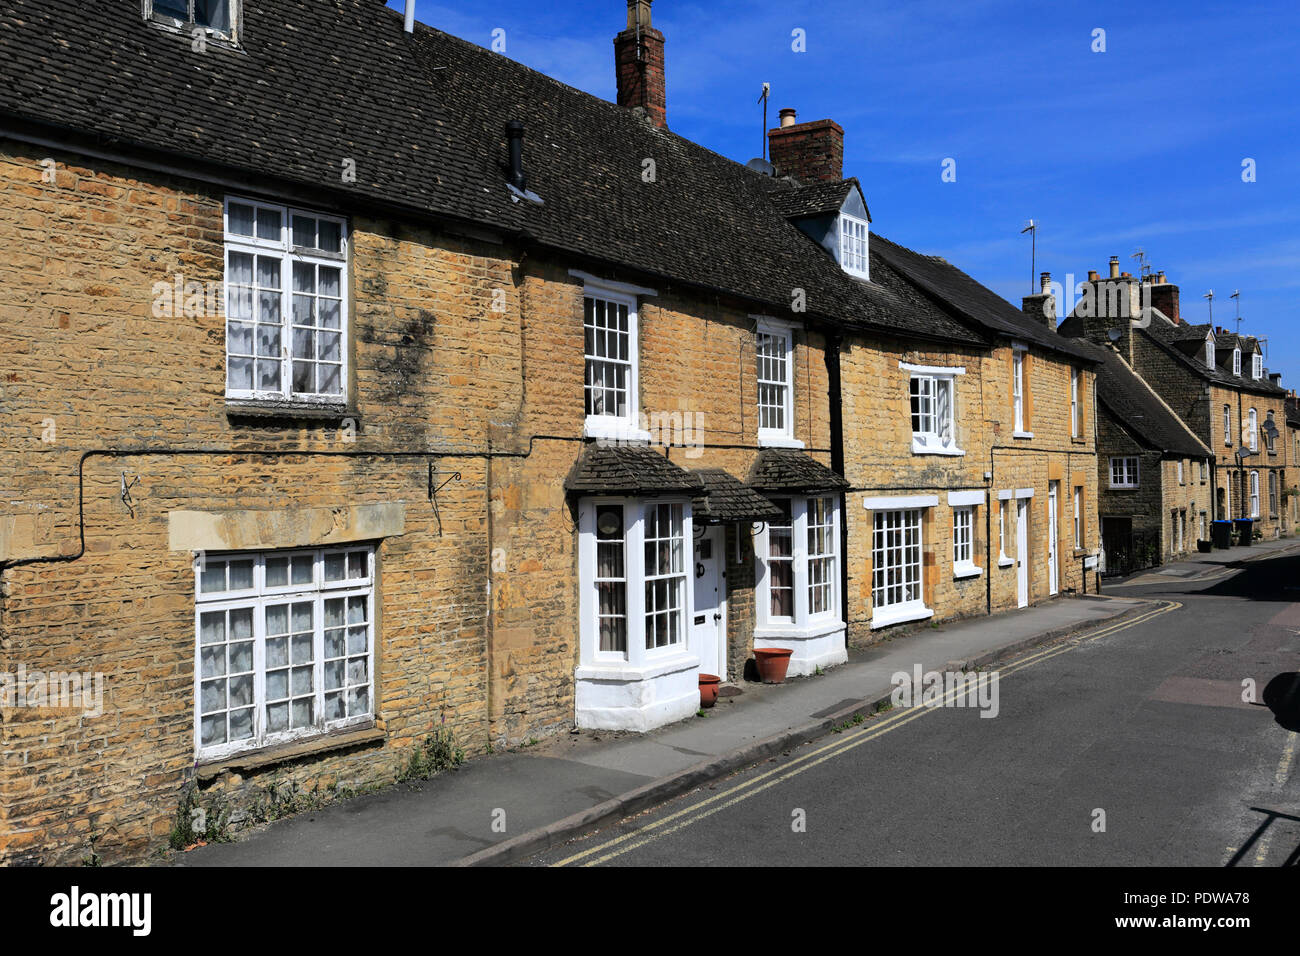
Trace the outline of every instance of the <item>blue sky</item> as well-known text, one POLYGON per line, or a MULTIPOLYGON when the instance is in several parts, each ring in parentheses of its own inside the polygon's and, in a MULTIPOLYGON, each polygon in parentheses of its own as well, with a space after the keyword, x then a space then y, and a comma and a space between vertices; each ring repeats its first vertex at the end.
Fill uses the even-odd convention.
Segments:
MULTIPOLYGON (((1067 2, 822 0, 818 2, 657 0, 653 24, 666 34, 668 117, 673 131, 741 162, 760 154, 763 121, 757 99, 763 81, 772 85, 771 126, 780 107, 795 107, 801 121, 832 117, 846 129, 845 173, 861 179, 877 232, 923 252, 944 256, 1016 304, 1031 289, 1030 241, 1018 233, 1030 217, 1039 222, 1037 267, 1060 281, 1105 268, 1109 255, 1120 255, 1122 269, 1137 273, 1136 249, 1180 287, 1184 319, 1207 321, 1206 290, 1214 289, 1214 324, 1235 328, 1232 291, 1241 290, 1242 331, 1268 338, 1268 366, 1290 387, 1300 387, 1300 308, 1300 135, 1295 122, 1300 85, 1300 6, 1290 3, 1067 2), (944 159, 956 160, 956 182, 940 180, 944 159), (806 31, 806 53, 792 51, 793 30, 806 31), (1242 162, 1255 160, 1256 182, 1242 182, 1242 162), (1105 52, 1093 52, 1095 29, 1105 30, 1105 52)), ((471 7, 417 0, 418 20, 487 47, 496 28, 504 29, 507 56, 605 99, 615 96, 612 38, 626 23, 625 0, 579 0, 562 4, 501 0, 471 7)))

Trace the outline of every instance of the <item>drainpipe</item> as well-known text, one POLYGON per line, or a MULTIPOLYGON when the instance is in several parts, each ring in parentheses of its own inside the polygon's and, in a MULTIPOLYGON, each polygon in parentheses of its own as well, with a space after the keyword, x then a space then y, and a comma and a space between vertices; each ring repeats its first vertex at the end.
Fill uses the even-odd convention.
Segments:
MULTIPOLYGON (((843 337, 834 333, 826 333, 824 356, 828 378, 829 418, 831 469, 838 474, 844 476, 844 439, 843 428, 841 363, 840 350, 843 345, 843 337)), ((841 618, 846 627, 845 640, 847 646, 848 600, 848 543, 847 522, 848 515, 847 494, 840 492, 841 516, 839 533, 840 565, 840 592, 841 618)))

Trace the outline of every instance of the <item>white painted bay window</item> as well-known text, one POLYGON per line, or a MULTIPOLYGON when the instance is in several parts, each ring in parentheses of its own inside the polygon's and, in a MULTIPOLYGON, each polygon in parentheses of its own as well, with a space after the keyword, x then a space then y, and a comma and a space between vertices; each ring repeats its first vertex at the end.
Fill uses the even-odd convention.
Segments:
POLYGON ((769 637, 801 630, 814 630, 840 623, 839 525, 839 499, 835 496, 773 498, 772 502, 781 512, 781 517, 770 520, 755 538, 756 554, 759 558, 757 634, 769 637))
POLYGON ((685 650, 687 636, 690 505, 682 502, 623 499, 585 499, 580 506, 580 565, 583 606, 581 657, 585 663, 624 662, 639 665, 655 656, 685 650))
POLYGON ((576 721, 582 727, 643 731, 693 714, 699 705, 698 684, 699 659, 690 646, 690 627, 693 599, 691 583, 693 526, 690 502, 666 499, 588 498, 579 503, 579 664, 576 670, 576 721))
POLYGON ((375 572, 372 546, 290 551, 208 555, 196 562, 195 745, 199 758, 212 759, 373 721, 373 669, 375 572))
POLYGON ((249 200, 228 198, 225 205, 227 392, 229 398, 335 404, 344 402, 348 371, 347 352, 348 313, 346 221, 340 218, 249 200))

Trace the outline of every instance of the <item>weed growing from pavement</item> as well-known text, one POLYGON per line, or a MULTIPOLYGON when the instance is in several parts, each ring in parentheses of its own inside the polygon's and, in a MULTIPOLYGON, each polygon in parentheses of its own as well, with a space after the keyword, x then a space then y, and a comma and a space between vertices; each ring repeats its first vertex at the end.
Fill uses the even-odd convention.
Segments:
POLYGON ((466 754, 465 750, 457 745, 451 732, 442 728, 426 736, 415 749, 407 762, 397 773, 397 782, 421 779, 427 779, 438 773, 456 768, 465 760, 466 754))
POLYGON ((842 724, 832 728, 832 732, 839 733, 865 722, 866 718, 862 713, 857 713, 851 719, 847 720, 842 724))

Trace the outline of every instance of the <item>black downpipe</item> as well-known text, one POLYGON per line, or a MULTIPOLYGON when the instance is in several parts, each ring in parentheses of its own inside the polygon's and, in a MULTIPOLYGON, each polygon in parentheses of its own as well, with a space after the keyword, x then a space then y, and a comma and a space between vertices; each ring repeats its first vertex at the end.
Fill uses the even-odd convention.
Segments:
MULTIPOLYGON (((824 350, 824 360, 827 368, 828 384, 831 469, 840 476, 845 475, 841 369, 840 350, 843 344, 842 336, 828 333, 824 350)), ((847 629, 848 619, 848 571, 847 494, 841 491, 841 517, 839 533, 839 546, 841 557, 839 564, 841 618, 847 629)), ((847 630, 845 638, 847 644, 847 630)))

